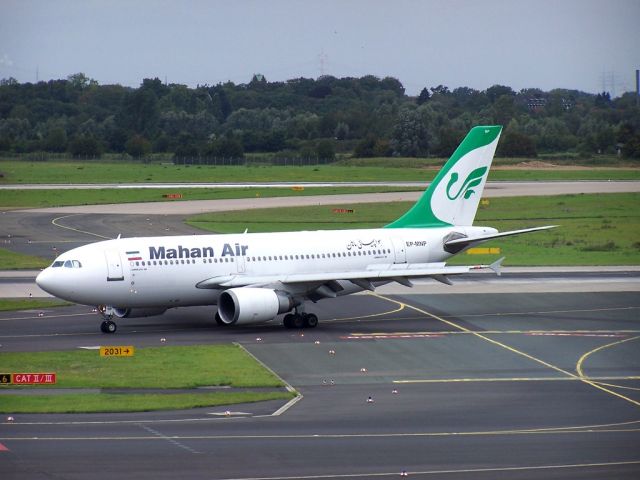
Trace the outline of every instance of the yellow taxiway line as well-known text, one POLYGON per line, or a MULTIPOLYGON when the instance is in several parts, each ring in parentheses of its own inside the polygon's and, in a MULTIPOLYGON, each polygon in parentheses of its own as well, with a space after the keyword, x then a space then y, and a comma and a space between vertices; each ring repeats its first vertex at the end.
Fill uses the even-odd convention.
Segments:
POLYGON ((459 330, 470 334, 478 338, 537 363, 566 376, 583 382, 611 395, 619 398, 640 407, 640 402, 639 402, 628 397, 603 386, 591 380, 587 377, 578 375, 545 361, 504 343, 486 336, 481 333, 469 329, 450 320, 445 319, 441 317, 415 306, 398 301, 376 293, 370 294, 377 297, 399 305, 404 305, 408 308, 444 323, 459 330))

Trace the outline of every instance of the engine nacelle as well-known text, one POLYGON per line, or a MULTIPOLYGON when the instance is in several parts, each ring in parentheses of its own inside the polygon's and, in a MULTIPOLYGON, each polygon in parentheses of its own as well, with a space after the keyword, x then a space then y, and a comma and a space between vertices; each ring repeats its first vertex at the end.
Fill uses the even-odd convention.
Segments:
POLYGON ((260 288, 242 287, 240 288, 232 288, 221 293, 218 302, 218 313, 221 320, 226 324, 248 324, 265 322, 274 319, 278 314, 290 311, 296 304, 293 298, 286 293, 268 289, 260 288))
POLYGON ((160 307, 154 307, 152 308, 113 308, 113 314, 120 318, 133 318, 154 316, 163 314, 167 309, 160 307))

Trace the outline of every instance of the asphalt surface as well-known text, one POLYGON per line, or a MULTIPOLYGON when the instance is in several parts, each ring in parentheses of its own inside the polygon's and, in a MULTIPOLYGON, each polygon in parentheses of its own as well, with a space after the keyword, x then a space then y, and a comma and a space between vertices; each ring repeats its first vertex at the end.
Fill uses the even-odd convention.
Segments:
MULTIPOLYGON (((302 394, 301 400, 282 411, 280 402, 232 406, 232 416, 220 415, 227 407, 171 412, 76 415, 15 415, 12 423, 0 416, 0 479, 205 478, 216 479, 301 478, 375 478, 397 476, 404 470, 412 477, 453 479, 640 478, 640 276, 636 270, 575 271, 510 271, 499 278, 483 275, 463 278, 453 287, 430 283, 408 289, 391 285, 376 292, 325 301, 308 307, 322 319, 317 330, 288 331, 276 323, 232 329, 216 328, 211 307, 173 309, 162 316, 119 321, 118 333, 107 337, 99 332, 100 318, 86 306, 0 313, 0 352, 64 350, 115 342, 137 346, 184 345, 238 342, 302 394)), ((141 216, 99 215, 89 209, 77 216, 56 212, 0 213, 6 248, 46 256, 105 237, 194 233, 179 217, 150 212, 141 216)), ((0 280, 0 290, 18 282, 28 289, 33 276, 0 280)))
MULTIPOLYGON (((223 408, 158 413, 93 415, 16 415, 14 422, 0 424, 0 477, 5 478, 205 478, 327 478, 397 476, 403 470, 417 478, 637 478, 640 473, 640 395, 637 388, 640 375, 640 301, 637 292, 508 294, 430 294, 426 293, 388 296, 358 295, 316 304, 313 309, 323 321, 317 330, 289 331, 277 324, 233 329, 215 328, 210 308, 179 309, 157 318, 122 320, 117 334, 108 341, 141 346, 238 342, 302 393, 303 399, 279 416, 271 416, 282 404, 235 405, 232 410, 244 414, 228 418, 217 415, 223 408)), ((102 344, 105 337, 98 332, 99 318, 86 307, 67 307, 36 312, 7 312, 0 314, 2 352, 68 349, 102 344)))

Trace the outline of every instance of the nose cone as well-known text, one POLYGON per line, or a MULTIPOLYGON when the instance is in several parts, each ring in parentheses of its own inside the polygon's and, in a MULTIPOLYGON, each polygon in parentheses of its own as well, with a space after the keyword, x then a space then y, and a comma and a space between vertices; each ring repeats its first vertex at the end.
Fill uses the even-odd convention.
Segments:
POLYGON ((51 295, 55 295, 54 289, 54 285, 53 276, 50 268, 47 268, 40 273, 36 278, 36 284, 43 290, 51 295))

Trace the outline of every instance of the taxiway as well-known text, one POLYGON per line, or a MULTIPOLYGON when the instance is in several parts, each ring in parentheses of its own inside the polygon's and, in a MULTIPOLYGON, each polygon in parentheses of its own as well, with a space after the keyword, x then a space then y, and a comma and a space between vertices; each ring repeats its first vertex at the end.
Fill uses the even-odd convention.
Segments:
MULTIPOLYGON (((14 422, 2 424, 0 442, 7 450, 0 453, 0 474, 5 478, 111 478, 119 476, 173 478, 178 467, 181 478, 339 478, 397 476, 403 469, 417 477, 470 478, 636 478, 640 470, 640 396, 637 388, 640 377, 640 305, 636 292, 507 294, 430 294, 424 291, 399 295, 357 295, 315 305, 314 311, 324 320, 318 330, 288 331, 277 324, 233 329, 215 328, 209 308, 178 309, 160 317, 121 321, 116 340, 139 347, 159 344, 162 336, 170 346, 237 341, 301 392, 304 398, 280 416, 271 416, 281 404, 237 405, 233 409, 253 415, 221 419, 214 409, 138 414, 80 415, 19 415, 14 422)), ((97 331, 98 317, 83 306, 47 310, 42 317, 34 312, 3 313, 0 317, 2 351, 67 349, 102 343, 104 336, 97 331)))

